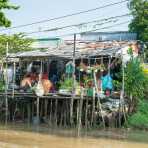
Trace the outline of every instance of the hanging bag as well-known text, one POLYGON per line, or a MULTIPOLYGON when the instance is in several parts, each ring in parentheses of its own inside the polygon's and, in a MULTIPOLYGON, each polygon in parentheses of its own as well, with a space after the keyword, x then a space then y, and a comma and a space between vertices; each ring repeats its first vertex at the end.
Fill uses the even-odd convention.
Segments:
POLYGON ((39 97, 40 97, 44 95, 44 90, 41 80, 41 74, 39 74, 39 80, 37 85, 35 89, 35 94, 39 97))

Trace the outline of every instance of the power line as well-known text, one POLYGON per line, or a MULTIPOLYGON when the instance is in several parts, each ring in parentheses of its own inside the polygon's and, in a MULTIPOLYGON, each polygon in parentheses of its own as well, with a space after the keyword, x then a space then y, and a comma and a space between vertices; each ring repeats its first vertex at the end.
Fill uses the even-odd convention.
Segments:
MULTIPOLYGON (((83 25, 88 24, 95 22, 108 21, 108 20, 117 18, 126 17, 132 15, 129 13, 127 14, 126 14, 115 16, 110 17, 97 20, 90 21, 86 22, 81 22, 83 23, 69 25, 61 27, 57 27, 49 29, 38 31, 31 32, 25 33, 23 34, 31 35, 29 34, 34 34, 44 32, 50 32, 64 29, 68 28, 75 27, 83 25)), ((101 24, 96 24, 99 25, 101 24)))
POLYGON ((79 33, 77 34, 88 33, 93 31, 94 32, 99 30, 111 28, 116 26, 126 24, 130 22, 131 21, 126 21, 112 25, 101 28, 92 30, 79 33))
POLYGON ((100 28, 87 31, 74 33, 69 34, 65 34, 58 36, 54 36, 57 38, 62 37, 71 36, 75 34, 77 35, 80 34, 94 32, 100 30, 111 28, 121 25, 123 25, 128 23, 131 21, 125 21, 123 22, 122 22, 112 25, 100 28))
POLYGON ((117 2, 108 4, 103 6, 98 7, 91 9, 86 10, 70 14, 66 15, 65 15, 58 17, 48 19, 35 22, 22 25, 20 25, 12 27, 5 29, 0 30, 1 31, 6 31, 12 29, 20 28, 28 26, 31 26, 37 24, 48 22, 61 19, 69 17, 78 15, 90 12, 95 11, 99 9, 101 9, 112 6, 121 4, 122 3, 129 1, 130 0, 124 0, 117 2))

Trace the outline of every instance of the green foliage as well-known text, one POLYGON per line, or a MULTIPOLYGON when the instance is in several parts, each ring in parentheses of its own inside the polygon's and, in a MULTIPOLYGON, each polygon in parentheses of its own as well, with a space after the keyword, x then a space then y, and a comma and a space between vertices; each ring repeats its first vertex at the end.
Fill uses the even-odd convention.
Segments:
POLYGON ((118 80, 113 80, 113 83, 114 89, 118 91, 122 89, 122 82, 118 80))
POLYGON ((0 35, 0 57, 2 57, 6 55, 6 46, 8 42, 9 48, 9 53, 14 53, 22 51, 28 51, 33 49, 29 46, 32 44, 33 40, 34 39, 28 38, 27 38, 21 33, 17 34, 15 34, 10 36, 6 35, 0 35))
POLYGON ((60 89, 65 89, 72 90, 73 83, 73 79, 71 78, 67 79, 64 80, 66 81, 61 82, 61 86, 60 89))
POLYGON ((142 40, 143 41, 148 41, 148 1, 146 0, 130 0, 129 7, 130 10, 133 16, 132 22, 130 23, 129 28, 131 32, 137 32, 138 34, 138 39, 142 40))
POLYGON ((9 0, 0 0, 0 26, 9 27, 11 26, 11 21, 7 18, 6 17, 3 11, 4 10, 8 9, 8 10, 12 9, 15 10, 19 8, 20 7, 10 4, 9 0))
POLYGON ((140 64, 141 64, 138 58, 131 58, 131 59, 127 65, 125 69, 125 89, 126 93, 129 97, 131 95, 135 98, 141 98, 144 94, 144 90, 148 88, 148 79, 144 73, 142 68, 140 64))
POLYGON ((134 114, 128 118, 128 125, 136 128, 138 127, 139 128, 148 128, 148 101, 144 100, 142 100, 141 102, 140 100, 138 107, 138 111, 134 114))

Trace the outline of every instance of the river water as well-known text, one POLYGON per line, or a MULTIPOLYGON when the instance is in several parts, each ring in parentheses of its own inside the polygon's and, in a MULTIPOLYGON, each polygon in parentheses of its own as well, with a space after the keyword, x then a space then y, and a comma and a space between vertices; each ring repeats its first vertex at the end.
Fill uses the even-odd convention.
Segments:
POLYGON ((108 138, 103 138, 99 137, 97 138, 93 138, 89 136, 85 137, 75 137, 58 135, 58 136, 55 134, 39 133, 31 131, 26 131, 11 129, 2 129, 1 127, 0 132, 0 148, 148 148, 148 143, 144 142, 130 141, 128 141, 124 139, 120 140, 108 138))

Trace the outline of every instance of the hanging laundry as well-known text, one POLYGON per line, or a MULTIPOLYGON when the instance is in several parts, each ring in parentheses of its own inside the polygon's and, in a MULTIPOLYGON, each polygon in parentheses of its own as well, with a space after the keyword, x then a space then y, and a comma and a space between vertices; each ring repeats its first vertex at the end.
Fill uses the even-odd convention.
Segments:
POLYGON ((104 92, 106 89, 112 90, 113 88, 113 84, 111 76, 108 74, 102 77, 101 76, 102 83, 102 87, 104 92))
POLYGON ((12 66, 8 66, 8 68, 6 69, 4 69, 4 80, 6 81, 7 79, 8 86, 13 80, 13 67, 12 66))
POLYGON ((74 65, 72 61, 71 61, 67 63, 66 66, 66 73, 68 74, 72 74, 74 71, 74 65))
POLYGON ((32 70, 33 63, 30 63, 27 67, 27 73, 30 73, 32 70))

